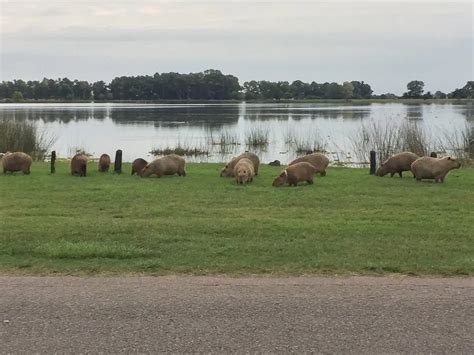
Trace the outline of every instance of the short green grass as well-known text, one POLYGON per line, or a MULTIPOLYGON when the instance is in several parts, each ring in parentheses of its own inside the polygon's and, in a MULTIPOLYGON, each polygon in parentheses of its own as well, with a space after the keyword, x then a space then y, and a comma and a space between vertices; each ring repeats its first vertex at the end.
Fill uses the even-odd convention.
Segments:
POLYGON ((262 166, 258 177, 249 186, 239 186, 230 178, 219 178, 220 164, 187 164, 187 177, 142 178, 130 175, 130 165, 124 165, 124 174, 99 173, 91 163, 88 178, 69 177, 67 163, 59 162, 56 175, 50 175, 47 163, 35 163, 29 176, 0 174, 0 271, 4 273, 47 274, 147 273, 152 274, 278 274, 394 273, 446 275, 472 275, 474 271, 474 169, 453 170, 442 185, 429 182, 416 183, 411 177, 397 178, 368 176, 368 169, 330 168, 326 177, 316 177, 314 185, 274 188, 270 184, 282 168, 262 166))

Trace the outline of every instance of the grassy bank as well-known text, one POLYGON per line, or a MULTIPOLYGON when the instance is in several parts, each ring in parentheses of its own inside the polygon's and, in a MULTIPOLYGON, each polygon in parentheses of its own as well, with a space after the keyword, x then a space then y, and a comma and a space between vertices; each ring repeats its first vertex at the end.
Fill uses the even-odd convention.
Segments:
POLYGON ((31 176, 0 174, 0 271, 31 274, 64 273, 68 274, 140 272, 158 274, 177 273, 284 274, 325 273, 399 273, 457 275, 474 274, 474 189, 474 169, 453 170, 444 184, 417 183, 411 178, 380 178, 369 176, 366 169, 331 168, 326 177, 316 177, 314 185, 295 188, 271 188, 271 180, 282 169, 262 165, 260 174, 250 186, 238 186, 230 179, 218 178, 219 164, 189 164, 186 178, 143 178, 129 176, 129 165, 125 166, 126 175, 99 174, 91 164, 89 178, 69 177, 67 163, 60 162, 57 167, 57 175, 49 175, 47 163, 33 164, 31 176))

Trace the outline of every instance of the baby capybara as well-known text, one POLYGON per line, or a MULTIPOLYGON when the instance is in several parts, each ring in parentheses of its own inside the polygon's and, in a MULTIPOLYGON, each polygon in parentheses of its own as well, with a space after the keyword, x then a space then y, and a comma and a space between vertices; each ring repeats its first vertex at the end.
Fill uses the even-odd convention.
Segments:
POLYGON ((71 163, 71 175, 76 176, 85 177, 87 173, 87 169, 88 157, 82 153, 78 153, 72 158, 71 163))
POLYGON ((236 182, 239 184, 249 183, 253 181, 254 173, 254 167, 252 161, 246 158, 242 158, 244 159, 241 159, 235 164, 234 169, 234 174, 236 182))
POLYGON ((234 175, 234 170, 235 164, 237 164, 239 160, 244 158, 248 159, 252 162, 254 169, 255 176, 256 175, 258 175, 258 172, 260 161, 257 155, 253 153, 249 152, 245 152, 234 158, 221 170, 220 176, 223 177, 233 177, 234 175))
POLYGON ((305 181, 309 184, 313 184, 313 179, 314 175, 317 170, 313 165, 307 162, 301 162, 293 164, 286 169, 276 178, 274 180, 272 185, 276 187, 281 186, 287 183, 291 186, 297 186, 298 182, 305 181))
POLYGON ((444 177, 448 174, 450 170, 460 168, 461 164, 458 159, 451 157, 438 158, 426 157, 421 157, 412 163, 411 170, 418 182, 424 179, 433 179, 437 182, 444 182, 444 177))
POLYGON ((142 177, 147 177, 152 175, 156 175, 159 177, 166 175, 172 175, 177 174, 180 176, 185 176, 186 174, 184 169, 185 165, 185 160, 181 157, 175 154, 171 154, 154 160, 145 166, 142 171, 141 174, 142 177))
POLYGON ((325 155, 318 153, 312 153, 298 158, 289 163, 289 166, 302 162, 307 162, 311 164, 316 168, 315 173, 319 173, 322 177, 326 175, 326 170, 329 164, 329 160, 325 155))
POLYGON ((2 163, 4 175, 7 172, 11 172, 22 171, 26 175, 30 174, 30 169, 32 162, 32 158, 28 154, 21 152, 16 152, 12 153, 8 152, 2 157, 2 163))
POLYGON ((132 166, 131 175, 137 174, 140 175, 143 169, 148 163, 147 161, 141 158, 137 158, 132 162, 132 166))
POLYGON ((102 154, 99 160, 99 171, 102 172, 108 172, 110 167, 111 161, 111 159, 109 155, 107 154, 102 154))
POLYGON ((376 176, 382 177, 389 173, 392 178, 397 172, 401 178, 402 176, 402 171, 411 171, 411 164, 420 157, 412 152, 403 152, 394 155, 382 163, 375 173, 376 176))

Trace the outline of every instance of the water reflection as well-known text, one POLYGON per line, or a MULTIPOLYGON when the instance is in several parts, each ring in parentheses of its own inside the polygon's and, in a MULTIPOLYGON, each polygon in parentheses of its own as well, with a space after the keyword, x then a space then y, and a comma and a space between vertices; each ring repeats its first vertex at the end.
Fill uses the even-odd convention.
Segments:
POLYGON ((247 133, 257 128, 267 130, 269 134, 269 143, 259 154, 264 162, 279 160, 284 163, 294 158, 296 153, 286 142, 289 131, 302 142, 314 144, 322 142, 334 160, 351 159, 353 147, 351 141, 364 121, 369 120, 384 122, 400 122, 405 119, 416 120, 435 135, 458 131, 474 120, 474 105, 414 105, 392 104, 350 105, 318 104, 266 104, 242 103, 238 104, 201 104, 197 105, 175 104, 161 105, 131 104, 44 104, 40 105, 0 104, 0 118, 35 121, 52 135, 58 138, 54 148, 62 156, 67 156, 72 147, 82 147, 96 156, 107 151, 111 156, 116 149, 123 149, 125 160, 130 161, 138 157, 150 157, 148 153, 154 148, 175 147, 178 143, 190 146, 206 147, 210 156, 190 158, 196 161, 225 161, 231 156, 245 150, 245 140, 247 133), (215 140, 223 133, 235 137, 238 143, 228 146, 216 144, 215 140))

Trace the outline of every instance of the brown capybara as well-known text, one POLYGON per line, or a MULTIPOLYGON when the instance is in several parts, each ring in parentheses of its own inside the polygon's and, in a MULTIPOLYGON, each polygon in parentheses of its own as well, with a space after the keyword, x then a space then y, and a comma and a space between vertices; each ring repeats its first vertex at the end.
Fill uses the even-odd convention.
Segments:
POLYGON ((185 165, 185 161, 182 157, 175 154, 171 154, 154 160, 145 166, 142 171, 141 174, 142 177, 147 177, 151 175, 156 175, 159 177, 166 175, 172 175, 177 174, 180 176, 185 176, 186 174, 184 169, 185 165))
POLYGON ((147 161, 141 158, 137 158, 132 162, 132 166, 131 175, 137 174, 140 175, 143 169, 148 163, 147 161))
POLYGON ((87 168, 88 158, 85 154, 79 153, 74 156, 71 161, 71 175, 76 176, 85 177, 87 173, 87 168))
POLYGON ((111 159, 109 155, 107 154, 102 154, 99 160, 99 164, 98 162, 99 168, 99 172, 108 172, 110 167, 111 161, 111 159))
POLYGON ((245 158, 251 161, 253 165, 254 169, 254 174, 258 176, 258 172, 260 161, 257 155, 253 153, 249 152, 245 152, 234 158, 221 170, 220 176, 223 177, 234 177, 234 170, 235 164, 237 164, 239 160, 245 158))
POLYGON ((302 162, 307 162, 311 164, 316 168, 315 173, 319 173, 322 177, 326 175, 326 170, 329 164, 329 160, 325 155, 318 153, 312 153, 298 158, 289 163, 289 166, 302 162))
POLYGON ((233 173, 235 177, 236 182, 239 184, 249 183, 253 181, 253 178, 255 174, 254 171, 254 167, 253 162, 246 158, 242 158, 244 159, 241 159, 235 164, 233 173))
POLYGON ((414 161, 411 166, 411 170, 415 177, 417 181, 421 181, 423 179, 433 179, 437 182, 444 182, 444 177, 448 174, 450 170, 460 168, 461 164, 458 159, 451 157, 438 158, 426 157, 422 157, 414 161))
POLYGON ((376 176, 382 177, 389 173, 392 178, 396 173, 398 173, 401 179, 402 175, 402 171, 411 171, 411 164, 420 157, 412 152, 403 152, 394 155, 382 163, 375 173, 376 176))
POLYGON ((6 152, 2 159, 2 163, 4 175, 7 172, 11 172, 22 171, 26 175, 30 174, 30 169, 32 162, 32 158, 28 154, 21 152, 16 152, 12 153, 10 152, 6 152))
POLYGON ((291 186, 297 186, 298 182, 305 181, 309 184, 313 184, 314 173, 315 174, 317 170, 313 165, 307 162, 301 162, 293 164, 286 169, 276 178, 274 180, 272 185, 275 187, 281 186, 287 183, 291 186))

